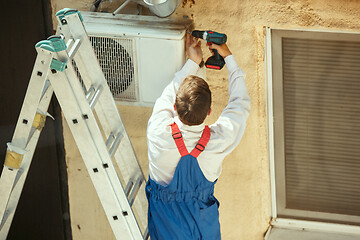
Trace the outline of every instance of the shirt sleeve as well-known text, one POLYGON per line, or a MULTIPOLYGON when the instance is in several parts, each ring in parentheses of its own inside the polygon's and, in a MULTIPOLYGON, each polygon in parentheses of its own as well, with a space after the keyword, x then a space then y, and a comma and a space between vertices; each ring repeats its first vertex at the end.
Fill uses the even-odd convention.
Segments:
POLYGON ((214 140, 213 142, 216 146, 216 152, 225 156, 231 153, 241 140, 245 130, 246 121, 250 112, 250 98, 245 81, 245 74, 238 65, 233 55, 229 55, 225 60, 228 71, 229 89, 229 100, 227 105, 216 122, 210 126, 214 140))
POLYGON ((152 114, 148 122, 148 139, 152 133, 152 135, 160 134, 165 131, 166 127, 174 121, 173 118, 175 117, 176 113, 174 109, 174 105, 175 101, 176 93, 179 87, 182 82, 186 77, 191 75, 195 75, 199 69, 199 66, 193 61, 190 58, 185 64, 182 69, 175 74, 174 79, 170 83, 164 90, 162 94, 156 101, 153 110, 152 114))

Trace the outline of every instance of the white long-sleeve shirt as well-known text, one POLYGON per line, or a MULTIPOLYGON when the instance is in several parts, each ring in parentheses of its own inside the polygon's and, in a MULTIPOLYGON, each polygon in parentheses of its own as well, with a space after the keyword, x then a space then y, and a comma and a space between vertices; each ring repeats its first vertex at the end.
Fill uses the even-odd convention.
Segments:
MULTIPOLYGON (((165 88, 162 94, 155 103, 152 115, 149 120, 147 130, 147 135, 149 167, 150 178, 163 186, 168 185, 171 181, 178 163, 181 157, 172 137, 170 124, 176 122, 182 134, 186 146, 189 152, 193 149, 201 137, 205 124, 191 126, 183 124, 179 119, 174 108, 176 93, 182 81, 189 75, 195 75, 200 68, 195 62, 189 59, 180 71, 176 73, 174 78, 170 84, 165 88)), ((222 163, 225 157, 233 151, 240 141, 244 133, 246 122, 250 112, 250 99, 245 82, 245 73, 240 69, 233 55, 225 57, 226 66, 229 74, 229 101, 227 105, 216 122, 209 126, 211 134, 210 139, 205 149, 197 158, 200 167, 204 175, 209 181, 213 182, 220 176, 222 169, 222 163)))

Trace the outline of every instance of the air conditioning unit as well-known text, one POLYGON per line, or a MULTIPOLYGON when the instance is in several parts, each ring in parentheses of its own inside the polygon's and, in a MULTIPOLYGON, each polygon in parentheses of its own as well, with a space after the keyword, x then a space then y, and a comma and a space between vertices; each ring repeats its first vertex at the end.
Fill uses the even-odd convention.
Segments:
POLYGON ((180 70, 185 61, 185 41, 184 41, 186 30, 191 23, 191 20, 174 20, 167 18, 160 18, 153 16, 144 16, 119 14, 115 16, 109 13, 81 12, 84 25, 104 73, 111 91, 117 103, 124 104, 142 106, 152 106, 163 90, 173 78, 175 73, 180 70))

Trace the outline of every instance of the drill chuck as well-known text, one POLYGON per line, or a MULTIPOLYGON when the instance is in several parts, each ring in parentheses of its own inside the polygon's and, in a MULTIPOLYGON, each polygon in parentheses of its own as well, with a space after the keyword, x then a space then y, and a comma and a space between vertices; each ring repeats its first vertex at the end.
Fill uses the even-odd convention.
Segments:
POLYGON ((197 37, 195 38, 200 38, 205 40, 207 40, 203 38, 204 36, 205 31, 194 30, 193 32, 192 30, 192 36, 197 37))

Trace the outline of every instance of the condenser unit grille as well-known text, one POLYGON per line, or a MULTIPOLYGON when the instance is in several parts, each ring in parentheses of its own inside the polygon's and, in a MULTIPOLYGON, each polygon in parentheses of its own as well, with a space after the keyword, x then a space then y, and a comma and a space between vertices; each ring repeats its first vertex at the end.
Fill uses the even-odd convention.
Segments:
POLYGON ((138 77, 136 76, 137 72, 135 69, 135 64, 134 43, 133 39, 118 38, 97 36, 91 36, 89 37, 104 74, 115 100, 126 101, 138 101, 138 77))

